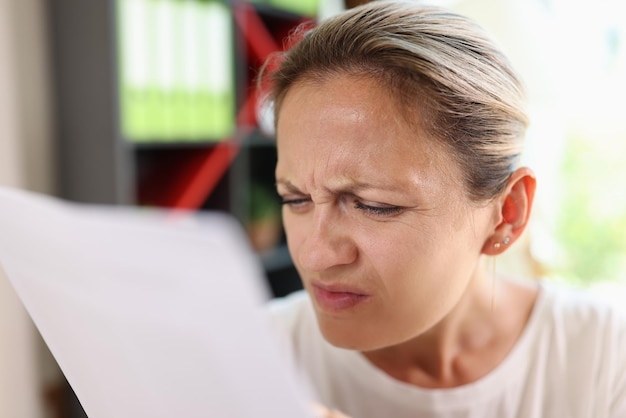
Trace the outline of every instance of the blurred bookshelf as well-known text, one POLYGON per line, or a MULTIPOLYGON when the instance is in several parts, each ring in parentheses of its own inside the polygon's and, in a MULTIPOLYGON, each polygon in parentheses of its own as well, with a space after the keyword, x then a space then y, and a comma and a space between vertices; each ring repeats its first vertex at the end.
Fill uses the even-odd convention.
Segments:
MULTIPOLYGON (((284 40, 294 28, 304 22, 314 23, 318 0, 223 1, 219 0, 56 0, 48 9, 53 68, 58 152, 59 186, 61 197, 76 202, 223 211, 233 214, 247 230, 265 268, 269 286, 275 296, 285 295, 301 287, 287 250, 280 222, 280 202, 274 190, 275 147, 273 138, 262 134, 257 118, 256 75, 267 56, 289 44, 284 40)), ((84 413, 78 406, 62 417, 83 417, 84 413)))
MULTIPOLYGON (((93 2, 59 0, 50 9, 58 130, 60 185, 62 197, 81 202, 189 209, 193 210, 216 209, 230 212, 247 227, 256 213, 254 196, 265 196, 260 203, 279 209, 267 199, 273 193, 275 154, 273 139, 263 135, 258 127, 256 111, 255 76, 268 55, 283 48, 290 31, 303 22, 313 22, 318 0, 294 2, 271 0, 253 2, 208 0, 112 0, 93 2)), ((268 269, 288 264, 276 262, 276 249, 270 246, 258 249, 268 255, 268 269)))

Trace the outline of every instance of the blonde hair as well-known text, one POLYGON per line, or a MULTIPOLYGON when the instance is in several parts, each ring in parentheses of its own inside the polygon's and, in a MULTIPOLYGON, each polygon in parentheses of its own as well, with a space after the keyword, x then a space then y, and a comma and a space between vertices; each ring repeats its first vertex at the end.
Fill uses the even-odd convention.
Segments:
POLYGON ((277 121, 284 96, 294 84, 303 81, 319 81, 340 74, 370 77, 389 90, 389 94, 398 99, 398 107, 409 122, 419 122, 429 135, 443 143, 460 163, 470 197, 475 200, 491 199, 504 188, 521 152, 521 143, 528 123, 524 108, 524 97, 522 85, 506 58, 480 27, 469 19, 441 8, 404 1, 377 1, 347 11, 323 22, 312 30, 301 33, 302 39, 282 57, 278 68, 271 72, 272 96, 277 121))

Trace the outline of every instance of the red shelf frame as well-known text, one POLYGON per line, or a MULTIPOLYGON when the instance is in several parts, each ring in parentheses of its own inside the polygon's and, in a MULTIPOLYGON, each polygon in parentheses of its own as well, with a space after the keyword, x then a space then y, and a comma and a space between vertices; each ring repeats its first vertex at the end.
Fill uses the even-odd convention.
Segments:
MULTIPOLYGON (((225 139, 206 150, 202 150, 198 158, 194 161, 189 163, 173 184, 163 200, 156 203, 162 206, 178 209, 194 210, 201 208, 203 204, 210 196, 239 152, 243 139, 251 133, 257 125, 257 92, 255 86, 249 86, 247 96, 236 117, 237 131, 231 138, 225 139)), ((246 3, 241 3, 233 6, 234 21, 242 34, 245 42, 250 62, 264 63, 270 55, 283 50, 283 46, 276 41, 253 6, 246 3)), ((298 24, 302 22, 312 22, 311 19, 302 19, 298 24)))

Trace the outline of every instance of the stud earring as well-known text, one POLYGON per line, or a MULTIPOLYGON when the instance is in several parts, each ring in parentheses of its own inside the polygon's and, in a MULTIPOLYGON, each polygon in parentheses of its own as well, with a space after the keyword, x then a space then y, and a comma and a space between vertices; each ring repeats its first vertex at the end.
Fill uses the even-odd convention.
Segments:
POLYGON ((502 245, 508 245, 510 242, 510 237, 506 236, 502 241, 502 243, 498 242, 494 243, 494 248, 497 249, 501 248, 502 245))

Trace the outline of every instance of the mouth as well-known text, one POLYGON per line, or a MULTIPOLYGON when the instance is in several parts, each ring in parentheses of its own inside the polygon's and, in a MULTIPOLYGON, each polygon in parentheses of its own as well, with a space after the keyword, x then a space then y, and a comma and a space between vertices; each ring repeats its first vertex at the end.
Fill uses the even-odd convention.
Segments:
POLYGON ((351 309, 364 302, 370 299, 371 295, 365 293, 361 290, 349 287, 337 285, 322 285, 313 283, 311 287, 313 297, 318 307, 323 310, 332 313, 336 313, 351 309))

